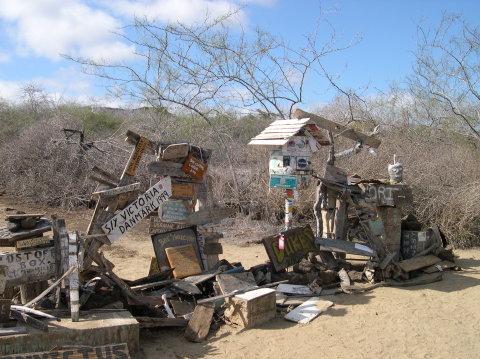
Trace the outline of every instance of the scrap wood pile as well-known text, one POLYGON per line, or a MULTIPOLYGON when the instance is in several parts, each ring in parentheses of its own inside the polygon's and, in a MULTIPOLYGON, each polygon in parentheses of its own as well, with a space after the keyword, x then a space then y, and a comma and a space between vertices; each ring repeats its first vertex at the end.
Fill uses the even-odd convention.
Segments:
POLYGON ((85 312, 129 310, 143 328, 174 326, 185 327, 185 338, 194 341, 203 341, 212 327, 224 321, 243 328, 252 327, 276 316, 277 311, 285 313, 285 319, 305 324, 334 304, 320 297, 342 293, 358 293, 378 287, 422 284, 441 279, 437 272, 454 267, 452 251, 445 248, 446 244, 436 226, 424 231, 411 216, 401 220, 401 206, 411 198, 408 186, 382 181, 347 180, 344 172, 330 163, 319 183, 315 208, 318 229, 315 235, 309 225, 284 231, 262 239, 270 261, 245 269, 241 263, 230 263, 218 256, 222 254, 220 221, 233 213, 230 209, 207 206, 211 202, 205 182, 211 151, 185 143, 156 143, 129 131, 126 138, 134 147, 122 175, 118 177, 103 169, 94 167, 90 178, 100 183, 92 196, 97 202, 91 221, 85 233, 69 232, 63 220, 53 216, 51 222, 37 214, 13 214, 7 218, 9 225, 1 231, 2 244, 16 245, 16 253, 0 254, 0 289, 4 294, 0 320, 12 328, 0 329, 4 334, 25 331, 25 327, 12 326, 13 320, 48 332, 48 322, 65 316, 65 308, 74 322, 85 312), (148 276, 132 281, 122 279, 115 272, 114 264, 107 260, 101 250, 103 245, 110 245, 141 221, 148 218, 155 257, 148 276), (157 156, 147 167, 153 176, 151 186, 145 191, 135 179, 136 169, 145 152, 157 156), (12 289, 18 287, 22 294, 17 306, 12 305, 12 289), (41 236, 51 229, 53 233, 52 240, 41 236), (367 264, 357 265, 359 257, 367 264))

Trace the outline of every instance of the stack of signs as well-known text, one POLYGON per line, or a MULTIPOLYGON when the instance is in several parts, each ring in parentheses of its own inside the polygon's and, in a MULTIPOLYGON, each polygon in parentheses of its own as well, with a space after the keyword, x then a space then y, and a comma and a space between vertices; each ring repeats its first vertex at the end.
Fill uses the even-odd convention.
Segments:
POLYGON ((293 136, 281 149, 272 151, 270 153, 269 171, 270 177, 270 187, 275 188, 291 189, 296 190, 306 189, 312 170, 310 158, 315 150, 310 143, 310 138, 306 136, 293 136))
MULTIPOLYGON (((204 200, 206 193, 205 186, 203 182, 208 168, 208 161, 211 155, 211 151, 184 143, 161 146, 160 155, 156 162, 149 163, 149 171, 157 176, 169 175, 172 179, 172 196, 158 209, 158 216, 152 216, 150 220, 150 231, 157 260, 158 266, 175 266, 171 264, 187 253, 191 263, 186 272, 198 269, 193 262, 198 261, 199 266, 203 269, 207 269, 218 261, 218 254, 222 253, 221 245, 217 240, 224 236, 217 232, 213 232, 213 226, 205 225, 216 220, 214 209, 205 209, 195 212, 197 201, 204 200), (178 248, 179 252, 170 248, 178 248)), ((185 273, 179 271, 175 277, 180 277, 185 273)))

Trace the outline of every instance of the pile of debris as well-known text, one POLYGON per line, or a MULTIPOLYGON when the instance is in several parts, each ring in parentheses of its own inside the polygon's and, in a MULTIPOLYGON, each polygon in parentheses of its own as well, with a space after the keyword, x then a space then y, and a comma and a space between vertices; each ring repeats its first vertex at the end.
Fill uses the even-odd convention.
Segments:
MULTIPOLYGON (((224 252, 219 241, 222 237, 220 221, 234 213, 232 209, 215 207, 210 199, 206 180, 211 151, 186 143, 158 143, 129 131, 126 140, 134 146, 122 175, 118 177, 96 166, 89 177, 99 183, 92 197, 97 203, 86 233, 67 231, 65 221, 54 216, 50 222, 39 214, 7 214, 8 227, 0 230, 1 246, 15 246, 16 253, 0 254, 0 311, 0 349, 4 336, 21 334, 36 335, 28 327, 45 332, 62 330, 53 324, 70 316, 73 323, 94 313, 131 313, 139 328, 185 327, 185 338, 198 343, 206 338, 210 329, 224 322, 243 328, 249 328, 275 317, 279 311, 285 314, 285 319, 305 324, 334 304, 320 297, 342 293, 359 293, 382 286, 399 286, 429 283, 441 279, 441 271, 451 268, 458 269, 453 262, 453 255, 436 226, 424 231, 412 216, 401 219, 401 206, 411 198, 409 186, 385 181, 363 181, 347 177, 343 171, 329 163, 319 182, 315 207, 317 230, 315 234, 309 225, 285 230, 262 240, 270 261, 246 269, 239 263, 230 263, 218 256, 224 252), (147 217, 150 221, 150 232, 155 256, 148 276, 132 281, 120 278, 114 271, 114 264, 107 260, 100 249, 117 241, 125 233, 147 217), (157 156, 147 167, 153 176, 150 188, 140 192, 140 183, 134 182, 137 167, 145 152, 157 156), (42 235, 50 229, 53 233, 51 239, 42 235), (14 288, 19 287, 22 295, 17 299, 14 288), (27 326, 17 326, 15 320, 27 326)), ((57 345, 106 345, 112 341, 90 343, 64 337, 57 345)), ((318 136, 319 129, 303 120, 302 126, 307 125, 318 136)), ((278 180, 275 185, 285 183, 283 175, 274 174, 278 180)), ((122 351, 135 351, 135 345, 129 344, 122 351)), ((9 353, 24 353, 26 348, 17 348, 9 353)), ((312 175, 302 168, 300 176, 312 175)), ((47 349, 40 344, 34 350, 47 349)))

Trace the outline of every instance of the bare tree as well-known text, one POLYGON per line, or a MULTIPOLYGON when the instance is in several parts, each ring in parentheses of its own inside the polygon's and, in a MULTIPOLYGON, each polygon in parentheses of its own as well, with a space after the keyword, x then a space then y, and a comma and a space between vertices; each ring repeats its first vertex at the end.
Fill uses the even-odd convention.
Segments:
MULTIPOLYGON (((476 26, 471 26, 458 15, 444 14, 437 28, 431 30, 418 26, 418 46, 414 68, 414 74, 408 78, 409 89, 419 103, 427 109, 432 109, 432 101, 436 102, 443 107, 443 116, 432 116, 431 122, 446 128, 464 132, 480 141, 480 87, 480 28, 476 26)), ((426 115, 432 115, 431 111, 426 115)))

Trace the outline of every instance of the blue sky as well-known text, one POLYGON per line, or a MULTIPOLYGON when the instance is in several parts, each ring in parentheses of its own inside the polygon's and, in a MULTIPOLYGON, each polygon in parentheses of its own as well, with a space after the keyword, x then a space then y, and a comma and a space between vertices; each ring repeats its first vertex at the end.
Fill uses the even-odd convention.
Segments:
MULTIPOLYGON (((327 22, 334 28, 337 36, 347 42, 358 35, 363 40, 352 48, 325 59, 324 64, 331 73, 340 75, 339 82, 345 88, 366 88, 362 91, 367 95, 386 90, 391 82, 401 82, 410 71, 415 47, 416 25, 421 23, 428 27, 436 26, 444 11, 462 14, 467 21, 476 26, 480 12, 480 0, 405 0, 401 1, 375 0, 207 0, 26 0, 0 0, 0 97, 13 101, 18 100, 21 87, 28 83, 37 83, 58 99, 62 98, 88 102, 92 101, 114 106, 119 104, 104 97, 104 85, 97 79, 82 74, 78 65, 63 59, 60 54, 64 53, 86 57, 102 56, 125 60, 131 58, 131 47, 121 42, 112 32, 131 22, 133 15, 155 15, 161 22, 175 21, 192 22, 202 12, 219 15, 231 8, 242 7, 237 19, 248 32, 258 26, 283 38, 293 44, 300 43, 305 35, 313 31, 319 18, 325 21, 319 31, 328 30, 327 22)), ((309 83, 307 101, 311 103, 329 102, 333 95, 324 84, 313 84, 309 83)))

